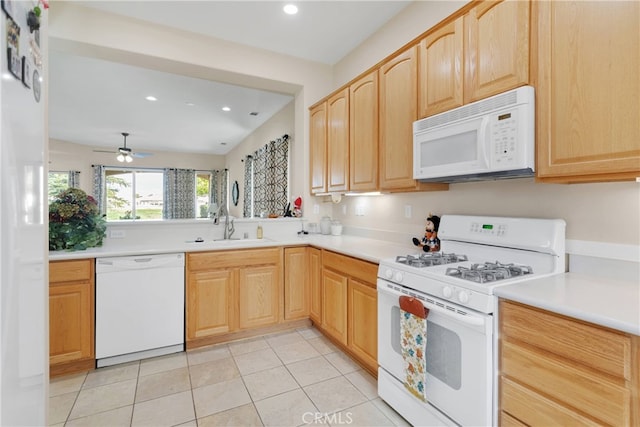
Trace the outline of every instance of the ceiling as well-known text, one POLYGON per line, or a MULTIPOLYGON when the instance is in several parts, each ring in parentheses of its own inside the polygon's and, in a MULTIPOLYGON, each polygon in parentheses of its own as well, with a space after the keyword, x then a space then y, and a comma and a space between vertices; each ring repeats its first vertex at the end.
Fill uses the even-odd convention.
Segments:
MULTIPOLYGON (((290 102, 293 96, 246 88, 55 51, 50 54, 49 125, 50 138, 115 150, 123 141, 122 132, 130 132, 126 145, 136 151, 173 151, 224 155, 290 102), (157 101, 145 100, 148 95, 156 96, 157 101), (223 106, 228 106, 231 111, 222 111, 223 106)), ((282 12, 284 1, 81 1, 81 5, 150 22, 321 63, 333 65, 408 5, 410 1, 326 1, 294 1, 300 12, 293 17, 282 12)))

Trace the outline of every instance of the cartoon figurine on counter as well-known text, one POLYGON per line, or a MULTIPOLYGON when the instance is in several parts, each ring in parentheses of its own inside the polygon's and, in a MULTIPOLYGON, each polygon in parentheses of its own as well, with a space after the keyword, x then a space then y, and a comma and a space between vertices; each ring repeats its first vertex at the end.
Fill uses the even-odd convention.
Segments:
POLYGON ((422 248, 426 252, 434 252, 440 250, 440 240, 437 235, 440 221, 440 217, 430 214, 426 221, 425 233, 423 238, 420 240, 417 238, 413 238, 413 243, 417 246, 422 248))

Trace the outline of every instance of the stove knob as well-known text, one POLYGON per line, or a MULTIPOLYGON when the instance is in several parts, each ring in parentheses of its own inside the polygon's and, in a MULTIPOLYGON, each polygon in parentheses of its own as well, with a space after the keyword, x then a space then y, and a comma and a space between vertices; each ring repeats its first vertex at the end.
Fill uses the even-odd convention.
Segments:
POLYGON ((469 295, 468 293, 464 291, 460 291, 458 294, 458 300, 462 303, 467 303, 469 300, 469 295))
POLYGON ((450 298, 452 295, 452 288, 448 286, 446 286, 442 289, 442 293, 445 298, 450 298))
POLYGON ((388 268, 385 271, 385 277, 389 280, 391 280, 393 276, 393 270, 392 270, 388 268))
POLYGON ((396 272, 394 276, 394 278, 397 283, 402 283, 403 279, 403 274, 400 272, 396 272))

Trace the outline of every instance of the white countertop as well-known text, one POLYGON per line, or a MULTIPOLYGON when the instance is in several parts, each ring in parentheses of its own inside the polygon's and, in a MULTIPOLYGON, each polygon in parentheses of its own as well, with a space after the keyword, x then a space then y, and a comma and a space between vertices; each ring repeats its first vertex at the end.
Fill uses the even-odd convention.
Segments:
POLYGON ((167 242, 159 244, 146 244, 138 246, 108 247, 91 248, 81 251, 57 251, 48 253, 50 261, 92 258, 143 255, 178 252, 192 252, 239 249, 260 248, 279 246, 289 246, 310 245, 377 263, 382 259, 396 256, 400 254, 415 252, 416 248, 410 243, 405 245, 389 243, 385 241, 345 235, 338 236, 314 234, 304 235, 299 235, 295 235, 277 238, 219 241, 206 241, 201 243, 182 241, 167 242))
MULTIPOLYGON (((576 273, 568 273, 532 280, 517 284, 497 287, 494 292, 497 296, 636 335, 640 335, 640 283, 616 280, 576 273)), ((64 251, 50 252, 49 257, 50 261, 90 258, 143 255, 178 252, 191 252, 289 246, 310 245, 377 263, 382 259, 417 251, 411 243, 405 245, 379 240, 347 235, 335 236, 314 234, 304 235, 293 235, 275 238, 223 241, 208 241, 200 243, 179 241, 133 246, 91 248, 83 251, 64 251)))
POLYGON ((494 293, 500 297, 596 324, 640 336, 640 283, 616 280, 572 272, 495 288, 494 293))

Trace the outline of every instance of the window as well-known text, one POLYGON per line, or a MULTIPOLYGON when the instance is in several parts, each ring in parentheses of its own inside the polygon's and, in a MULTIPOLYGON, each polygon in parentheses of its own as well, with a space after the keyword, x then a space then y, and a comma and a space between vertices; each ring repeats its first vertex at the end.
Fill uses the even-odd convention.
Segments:
POLYGON ((210 196, 212 180, 212 173, 207 171, 196 171, 196 192, 195 196, 196 200, 196 218, 209 218, 210 200, 210 196))
POLYGON ((145 170, 105 168, 106 206, 107 221, 136 219, 147 220, 158 220, 163 218, 163 179, 164 173, 160 170, 145 170))
POLYGON ((69 188, 69 171, 52 171, 48 173, 48 201, 52 202, 54 197, 59 193, 65 189, 69 188))

